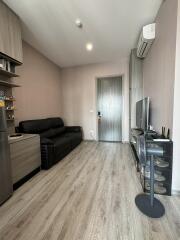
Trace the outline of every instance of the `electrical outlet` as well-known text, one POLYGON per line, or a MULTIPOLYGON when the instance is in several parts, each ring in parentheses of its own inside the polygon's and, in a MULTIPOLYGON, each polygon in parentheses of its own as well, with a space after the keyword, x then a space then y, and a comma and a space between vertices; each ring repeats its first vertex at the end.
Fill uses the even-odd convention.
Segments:
POLYGON ((90 130, 90 135, 93 140, 94 138, 94 130, 90 130))

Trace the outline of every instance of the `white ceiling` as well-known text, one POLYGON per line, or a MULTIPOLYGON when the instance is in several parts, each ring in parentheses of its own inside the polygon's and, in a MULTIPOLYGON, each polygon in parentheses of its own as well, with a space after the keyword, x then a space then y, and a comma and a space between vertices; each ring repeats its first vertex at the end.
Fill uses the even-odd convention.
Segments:
POLYGON ((153 22, 162 1, 163 0, 4 0, 4 2, 18 14, 22 21, 23 35, 23 39, 51 60, 60 66, 65 67, 92 63, 96 63, 115 60, 121 58, 128 57, 131 49, 135 47, 140 30, 143 25, 153 22), (86 51, 85 46, 87 42, 92 42, 94 45, 94 49, 91 53, 86 51), (82 30, 77 28, 74 23, 77 18, 81 19, 84 25, 82 30))

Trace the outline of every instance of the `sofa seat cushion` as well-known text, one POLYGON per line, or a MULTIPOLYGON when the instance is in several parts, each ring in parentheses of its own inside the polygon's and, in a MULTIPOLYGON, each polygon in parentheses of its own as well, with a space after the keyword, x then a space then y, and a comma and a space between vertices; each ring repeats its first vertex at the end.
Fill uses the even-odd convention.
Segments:
POLYGON ((69 139, 69 140, 71 144, 71 149, 72 149, 79 144, 82 140, 82 133, 80 132, 70 132, 72 133, 66 132, 67 133, 63 134, 63 137, 69 139))
POLYGON ((63 135, 64 138, 68 138, 72 140, 75 139, 82 139, 82 135, 81 132, 74 132, 68 133, 70 132, 65 132, 63 135))
POLYGON ((46 145, 53 145, 54 143, 51 139, 47 138, 41 138, 41 144, 46 145))
POLYGON ((64 135, 64 133, 61 137, 57 136, 49 139, 51 139, 51 141, 53 141, 55 147, 64 146, 68 144, 69 144, 69 139, 65 138, 64 135))
POLYGON ((43 138, 52 138, 56 136, 58 136, 65 132, 66 127, 65 129, 65 127, 60 127, 58 128, 52 128, 47 130, 40 134, 40 137, 43 138))

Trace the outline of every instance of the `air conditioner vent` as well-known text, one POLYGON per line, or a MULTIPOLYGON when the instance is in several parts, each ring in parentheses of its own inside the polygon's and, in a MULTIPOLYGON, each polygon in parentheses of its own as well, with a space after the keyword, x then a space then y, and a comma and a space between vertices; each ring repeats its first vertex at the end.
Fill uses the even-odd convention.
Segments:
POLYGON ((155 28, 156 24, 154 23, 152 24, 151 24, 144 26, 140 36, 139 39, 137 49, 137 56, 140 58, 144 58, 146 57, 151 46, 155 38, 155 28))

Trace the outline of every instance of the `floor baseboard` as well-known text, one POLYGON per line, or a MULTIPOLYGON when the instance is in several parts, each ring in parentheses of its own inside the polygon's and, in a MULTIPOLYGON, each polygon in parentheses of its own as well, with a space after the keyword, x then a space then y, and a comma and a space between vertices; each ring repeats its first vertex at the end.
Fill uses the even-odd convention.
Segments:
POLYGON ((172 190, 172 196, 180 196, 180 190, 172 190))

